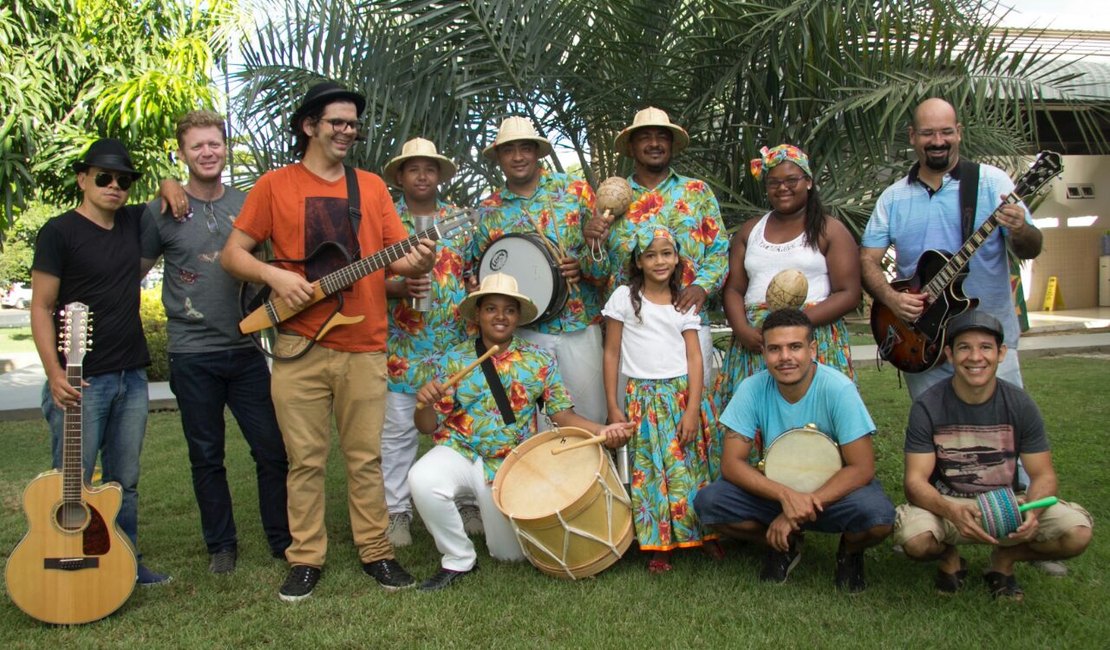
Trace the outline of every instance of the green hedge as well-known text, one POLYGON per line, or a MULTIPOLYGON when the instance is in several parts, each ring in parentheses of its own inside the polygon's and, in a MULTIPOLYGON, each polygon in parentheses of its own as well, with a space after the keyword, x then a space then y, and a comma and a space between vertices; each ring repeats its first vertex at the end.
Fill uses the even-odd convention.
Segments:
POLYGON ((163 287, 159 284, 151 288, 142 290, 140 311, 144 332, 151 358, 151 364, 148 369, 148 379, 152 382, 169 381, 168 352, 168 337, 166 325, 166 316, 161 297, 163 287))

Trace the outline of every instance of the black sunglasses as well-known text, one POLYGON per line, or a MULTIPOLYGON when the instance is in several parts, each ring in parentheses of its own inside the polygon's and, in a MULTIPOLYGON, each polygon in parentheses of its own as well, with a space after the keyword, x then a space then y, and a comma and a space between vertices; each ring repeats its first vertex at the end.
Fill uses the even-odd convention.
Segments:
POLYGON ((109 186, 114 179, 121 190, 127 191, 133 183, 133 179, 130 175, 122 174, 118 174, 107 172, 100 172, 95 175, 94 180, 95 186, 103 188, 109 186))

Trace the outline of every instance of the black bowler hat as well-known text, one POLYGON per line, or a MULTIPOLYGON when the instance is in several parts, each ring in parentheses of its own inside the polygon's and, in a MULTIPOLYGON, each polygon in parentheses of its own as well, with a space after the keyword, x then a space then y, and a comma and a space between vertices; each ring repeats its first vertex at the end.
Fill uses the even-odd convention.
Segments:
POLYGON ((947 328, 946 345, 953 345, 957 336, 968 331, 975 330, 983 331, 993 335, 1000 346, 1004 339, 1004 332, 1001 323, 993 316, 978 309, 972 309, 961 314, 951 320, 947 328))
POLYGON ((334 81, 323 81, 311 86, 306 93, 301 103, 293 114, 291 121, 291 129, 294 134, 298 134, 300 121, 308 114, 318 108, 334 102, 341 101, 351 102, 355 104, 357 116, 362 114, 366 101, 363 95, 349 90, 334 81))
POLYGON ((120 140, 113 138, 103 138, 94 142, 85 153, 82 159, 75 161, 72 165, 73 170, 78 173, 86 171, 93 166, 108 170, 129 173, 133 180, 142 176, 141 172, 135 170, 128 152, 126 148, 120 140))

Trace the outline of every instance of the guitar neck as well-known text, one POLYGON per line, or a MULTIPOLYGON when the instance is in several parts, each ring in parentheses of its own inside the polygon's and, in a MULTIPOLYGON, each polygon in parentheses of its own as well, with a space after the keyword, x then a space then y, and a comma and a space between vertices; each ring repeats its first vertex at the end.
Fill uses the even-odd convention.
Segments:
POLYGON ((417 233, 380 251, 326 275, 320 279, 319 284, 325 295, 331 295, 350 286, 360 279, 404 257, 410 249, 422 239, 438 240, 440 236, 438 229, 434 226, 417 233))
MULTIPOLYGON (((80 503, 82 496, 83 475, 82 454, 82 408, 80 398, 75 405, 67 405, 64 412, 62 470, 63 474, 63 501, 67 503, 80 503)), ((66 368, 68 382, 79 394, 82 390, 82 365, 70 363, 66 368)))
POLYGON ((974 233, 965 241, 963 245, 931 280, 922 288, 922 292, 927 294, 930 300, 936 300, 944 291, 967 266, 976 252, 999 226, 997 215, 1006 206, 1018 203, 1022 200, 1012 192, 1005 199, 974 233))

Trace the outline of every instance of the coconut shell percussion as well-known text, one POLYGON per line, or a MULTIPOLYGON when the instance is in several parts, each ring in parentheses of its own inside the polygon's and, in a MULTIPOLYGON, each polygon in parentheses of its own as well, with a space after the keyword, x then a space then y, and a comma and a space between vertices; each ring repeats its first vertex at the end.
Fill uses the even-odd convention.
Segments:
MULTIPOLYGON (((631 186, 624 177, 614 176, 606 179, 600 183, 596 191, 597 197, 596 207, 602 214, 602 218, 608 226, 617 218, 624 215, 633 199, 633 192, 631 186)), ((592 253, 598 260, 603 253, 601 242, 591 240, 590 245, 592 253)))
POLYGON ((786 269, 773 276, 766 290, 766 301, 771 311, 787 308, 799 308, 804 304, 808 293, 808 281, 806 277, 801 271, 794 269, 786 269))
POLYGON ((1049 507, 1056 504, 1059 500, 1054 496, 1046 497, 1038 500, 1020 505, 1014 492, 1009 488, 1001 488, 980 494, 976 497, 980 511, 982 527, 988 534, 996 539, 1003 539, 1018 529, 1023 522, 1022 513, 1029 510, 1049 507))

